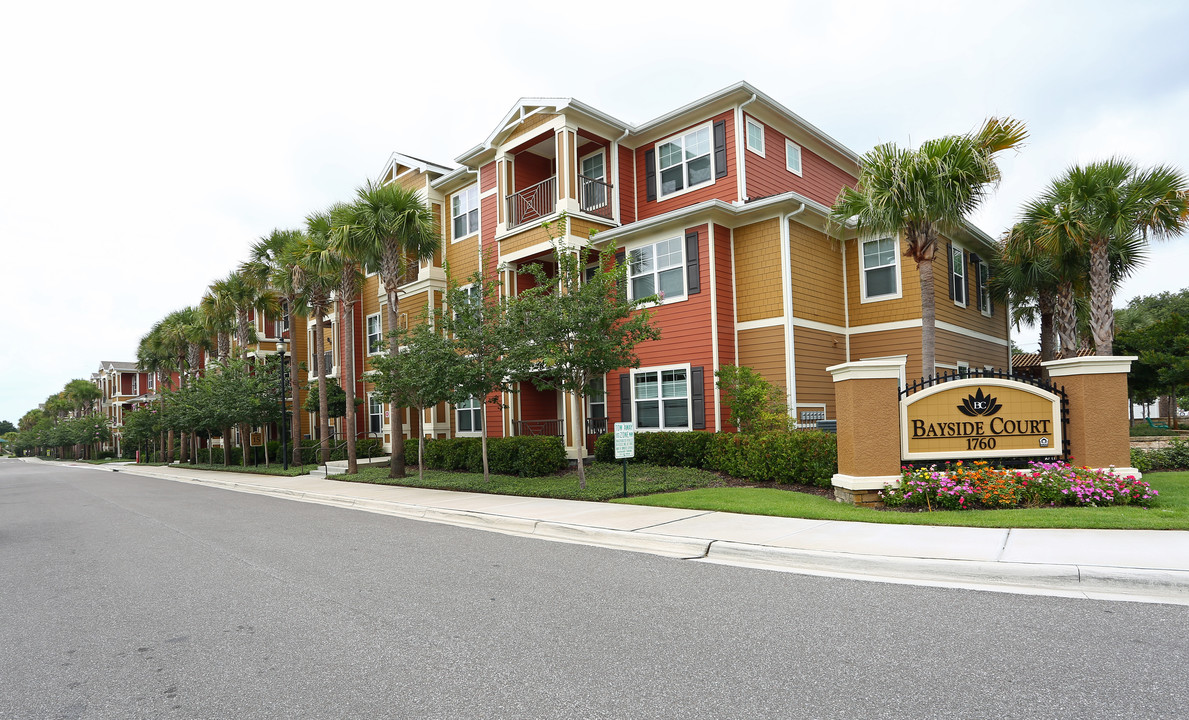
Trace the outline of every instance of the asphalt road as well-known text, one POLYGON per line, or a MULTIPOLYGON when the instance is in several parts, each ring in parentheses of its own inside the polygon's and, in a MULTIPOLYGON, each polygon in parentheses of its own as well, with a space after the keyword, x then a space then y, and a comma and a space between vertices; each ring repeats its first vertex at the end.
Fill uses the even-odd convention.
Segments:
POLYGON ((1189 607, 1092 601, 881 584, 733 567, 538 540, 102 471, 47 467, 0 459, 0 718, 1184 718, 1189 716, 1189 607))

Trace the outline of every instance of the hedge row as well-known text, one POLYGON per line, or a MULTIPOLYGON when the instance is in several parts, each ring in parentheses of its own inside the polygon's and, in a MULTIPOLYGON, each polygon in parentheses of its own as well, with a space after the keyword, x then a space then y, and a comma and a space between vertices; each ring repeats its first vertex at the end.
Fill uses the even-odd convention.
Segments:
MULTIPOLYGON (((835 434, 815 431, 777 432, 758 433, 717 433, 699 432, 677 433, 637 433, 635 437, 635 456, 630 462, 701 468, 718 471, 743 479, 829 486, 837 467, 837 447, 835 434)), ((596 459, 602 462, 614 462, 614 434, 606 433, 596 440, 596 459)))
POLYGON ((1142 473, 1164 470, 1189 470, 1189 444, 1179 439, 1175 439, 1170 442, 1169 447, 1147 450, 1135 448, 1131 450, 1131 457, 1132 465, 1142 473))
MULTIPOLYGON (((540 477, 554 474, 567 467, 568 461, 561 437, 521 436, 520 437, 488 438, 488 455, 489 471, 494 474, 509 475, 524 477, 540 477)), ((482 472, 482 453, 481 438, 426 439, 425 444, 425 461, 427 469, 455 471, 478 473, 482 472)), ((405 441, 406 466, 412 468, 418 465, 418 442, 413 439, 405 441)))

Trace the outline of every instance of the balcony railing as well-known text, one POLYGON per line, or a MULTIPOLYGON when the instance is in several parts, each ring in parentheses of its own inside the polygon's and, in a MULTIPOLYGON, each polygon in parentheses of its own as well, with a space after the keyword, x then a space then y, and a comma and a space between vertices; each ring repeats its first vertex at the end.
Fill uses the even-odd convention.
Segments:
POLYGON ((613 218, 611 202, 613 186, 602 181, 580 175, 578 179, 579 183, 579 189, 580 209, 585 212, 609 219, 613 218))
POLYGON ((586 421, 586 434, 600 435, 608 432, 608 423, 607 418, 603 417, 604 418, 588 418, 586 421))
POLYGON ((516 192, 506 198, 507 206, 508 228, 510 229, 531 221, 541 219, 553 213, 556 207, 556 177, 551 177, 530 187, 516 192))
POLYGON ((513 433, 517 436, 553 436, 564 437, 564 419, 546 419, 544 420, 512 420, 513 433))

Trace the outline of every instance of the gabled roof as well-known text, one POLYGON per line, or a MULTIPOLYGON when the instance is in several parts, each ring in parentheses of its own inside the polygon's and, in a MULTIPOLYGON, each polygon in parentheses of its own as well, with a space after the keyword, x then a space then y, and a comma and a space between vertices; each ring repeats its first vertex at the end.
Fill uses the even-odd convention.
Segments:
POLYGON ((394 151, 381 170, 379 177, 383 178, 398 165, 421 172, 444 174, 451 172, 452 168, 394 151))
POLYGON ((101 366, 103 369, 119 371, 132 372, 138 371, 138 362, 116 361, 101 361, 101 366))

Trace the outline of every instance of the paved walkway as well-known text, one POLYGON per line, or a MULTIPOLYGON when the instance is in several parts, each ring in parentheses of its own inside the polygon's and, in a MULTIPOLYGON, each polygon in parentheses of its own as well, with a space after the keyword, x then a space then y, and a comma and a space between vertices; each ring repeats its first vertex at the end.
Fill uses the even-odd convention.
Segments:
POLYGON ((288 477, 190 470, 184 467, 149 467, 81 464, 74 467, 109 470, 520 535, 652 553, 670 557, 867 580, 1100 599, 1189 604, 1189 531, 997 529, 896 525, 765 517, 739 514, 350 483, 308 476, 288 477))

